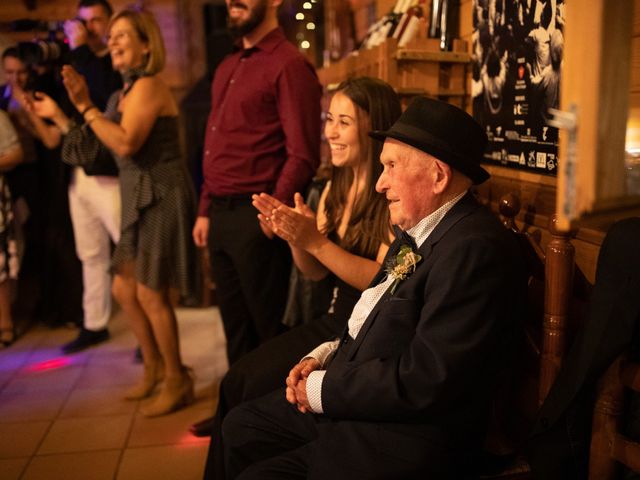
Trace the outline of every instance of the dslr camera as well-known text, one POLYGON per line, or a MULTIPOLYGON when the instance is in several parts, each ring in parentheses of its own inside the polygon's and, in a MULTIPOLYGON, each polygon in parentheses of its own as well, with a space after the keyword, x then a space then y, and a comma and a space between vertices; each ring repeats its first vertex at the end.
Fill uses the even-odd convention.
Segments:
MULTIPOLYGON (((69 63, 69 51, 70 53, 69 41, 64 32, 64 21, 47 22, 47 33, 45 38, 39 39, 35 39, 29 42, 20 42, 17 44, 21 57, 28 63, 34 66, 38 65, 49 66, 61 66, 69 63)), ((80 22, 86 27, 86 22, 80 17, 73 19, 80 22)))

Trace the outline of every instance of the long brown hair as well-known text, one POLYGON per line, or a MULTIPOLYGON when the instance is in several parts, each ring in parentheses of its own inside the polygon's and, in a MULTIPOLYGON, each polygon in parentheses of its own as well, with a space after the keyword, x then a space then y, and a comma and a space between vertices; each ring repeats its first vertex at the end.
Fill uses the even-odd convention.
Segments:
MULTIPOLYGON (((335 93, 343 93, 355 104, 359 131, 359 137, 362 154, 367 159, 363 165, 367 170, 365 188, 360 192, 356 192, 356 197, 349 220, 345 235, 340 243, 342 247, 354 253, 370 258, 375 259, 381 243, 388 243, 390 230, 388 206, 385 197, 375 192, 375 184, 382 171, 379 159, 383 143, 368 136, 368 130, 388 130, 401 114, 401 108, 399 98, 390 85, 383 81, 369 77, 359 77, 346 80, 339 85, 335 93)), ((325 234, 335 235, 343 217, 349 190, 354 180, 353 170, 349 168, 333 168, 330 188, 325 205, 326 215, 325 234)))

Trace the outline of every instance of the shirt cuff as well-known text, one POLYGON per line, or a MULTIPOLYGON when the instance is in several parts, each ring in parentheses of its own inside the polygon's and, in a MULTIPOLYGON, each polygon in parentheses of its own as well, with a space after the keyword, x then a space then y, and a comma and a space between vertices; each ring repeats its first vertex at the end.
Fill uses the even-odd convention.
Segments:
POLYGON ((334 340, 336 341, 326 342, 321 344, 313 350, 307 355, 303 358, 313 358, 317 360, 323 368, 327 360, 331 355, 339 346, 339 340, 334 340))
POLYGON ((323 413, 321 393, 323 379, 326 372, 325 370, 318 370, 311 372, 307 378, 306 389, 307 398, 310 406, 313 412, 319 414, 323 413))

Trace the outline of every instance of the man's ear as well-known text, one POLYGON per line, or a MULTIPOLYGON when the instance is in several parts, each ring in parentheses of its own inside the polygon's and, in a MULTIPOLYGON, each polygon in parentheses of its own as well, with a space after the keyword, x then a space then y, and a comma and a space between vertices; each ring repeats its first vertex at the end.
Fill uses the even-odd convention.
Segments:
POLYGON ((277 9, 282 5, 283 1, 284 0, 271 0, 270 2, 272 6, 276 8, 277 9))
POLYGON ((452 170, 450 166, 444 162, 436 159, 434 163, 433 173, 434 177, 434 181, 433 188, 435 194, 439 194, 445 191, 449 184, 451 180, 452 176, 452 170))

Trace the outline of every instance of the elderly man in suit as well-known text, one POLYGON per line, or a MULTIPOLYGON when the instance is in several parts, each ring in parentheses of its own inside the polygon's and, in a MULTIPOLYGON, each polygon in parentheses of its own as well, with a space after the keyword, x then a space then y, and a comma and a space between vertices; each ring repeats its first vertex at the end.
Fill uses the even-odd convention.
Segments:
POLYGON ((526 281, 524 262, 515 239, 490 212, 477 203, 468 188, 487 180, 488 174, 479 164, 487 140, 482 128, 466 113, 446 103, 421 97, 415 99, 389 131, 370 134, 385 141, 381 159, 384 169, 375 188, 388 199, 391 219, 398 234, 378 275, 356 305, 341 339, 322 344, 292 369, 286 381, 286 392, 279 391, 242 405, 231 411, 223 426, 227 478, 257 479, 314 478, 400 479, 465 478, 474 474, 475 461, 482 447, 492 403, 492 393, 510 359, 525 299, 526 281))

